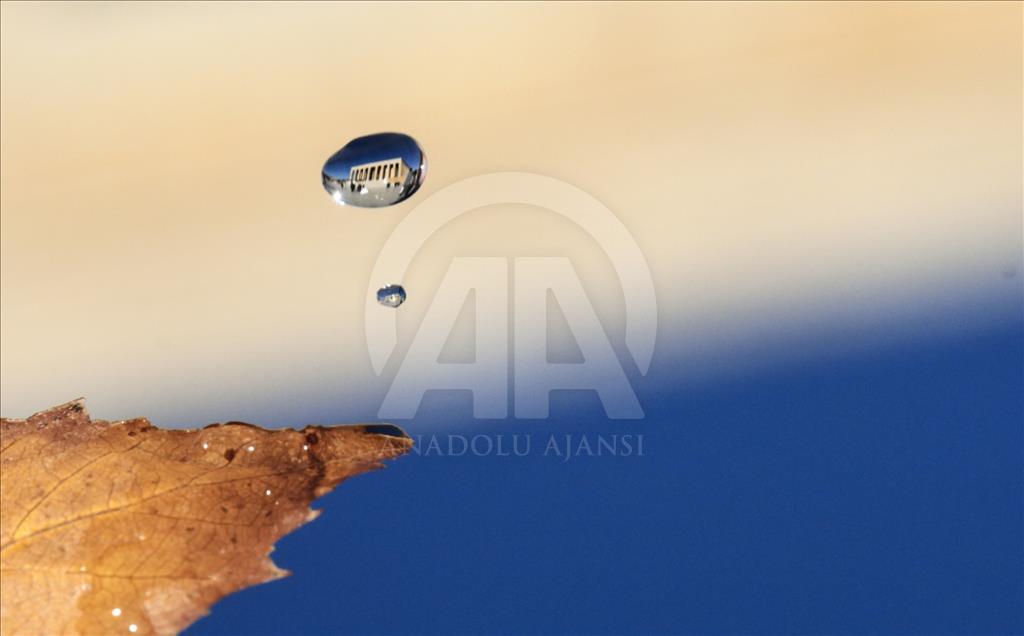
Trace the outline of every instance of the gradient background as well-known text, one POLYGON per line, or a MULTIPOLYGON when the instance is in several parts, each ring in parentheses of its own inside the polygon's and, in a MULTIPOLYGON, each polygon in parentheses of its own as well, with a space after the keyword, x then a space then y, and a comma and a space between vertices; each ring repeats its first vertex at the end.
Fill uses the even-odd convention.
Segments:
MULTIPOLYGON (((0 408, 17 418, 84 394, 94 418, 148 416, 160 426, 192 426, 233 419, 273 426, 373 420, 396 366, 374 376, 363 339, 363 297, 378 249, 402 216, 432 192, 466 177, 509 169, 561 178, 598 198, 625 223, 648 258, 658 295, 660 327, 653 363, 645 377, 620 355, 648 416, 643 421, 608 422, 593 394, 556 395, 549 421, 474 421, 465 395, 428 396, 415 420, 400 423, 411 433, 507 434, 645 433, 644 458, 586 458, 408 457, 325 498, 323 518, 280 542, 274 559, 296 576, 229 597, 188 633, 656 633, 1024 633, 1024 460, 1024 288, 1022 284, 1022 5, 1018 3, 780 4, 2 4, 0 24, 0 408), (336 207, 318 184, 322 162, 351 138, 390 129, 420 140, 431 162, 422 190, 399 207, 366 211, 336 207)), ((405 285, 411 295, 399 314, 399 359, 454 256, 569 256, 621 354, 623 298, 606 256, 572 223, 539 209, 504 204, 457 219, 419 250, 405 285)))

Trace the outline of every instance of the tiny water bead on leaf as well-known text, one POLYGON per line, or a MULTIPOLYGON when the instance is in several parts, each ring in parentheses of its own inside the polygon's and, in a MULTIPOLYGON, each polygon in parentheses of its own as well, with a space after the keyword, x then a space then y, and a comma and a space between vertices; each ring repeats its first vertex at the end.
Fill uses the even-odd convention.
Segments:
POLYGON ((419 144, 410 136, 399 133, 378 133, 353 139, 328 159, 322 170, 322 182, 325 189, 337 204, 369 208, 384 207, 400 203, 413 195, 424 181, 426 170, 426 158, 419 144))
POLYGON ((377 300, 379 304, 392 308, 396 308, 406 301, 406 292, 401 285, 387 285, 377 290, 377 300))

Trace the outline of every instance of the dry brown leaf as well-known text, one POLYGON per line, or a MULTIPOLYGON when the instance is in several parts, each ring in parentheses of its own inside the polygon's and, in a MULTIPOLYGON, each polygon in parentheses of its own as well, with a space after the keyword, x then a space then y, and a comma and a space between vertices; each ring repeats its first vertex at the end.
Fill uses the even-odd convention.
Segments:
POLYGON ((199 430, 166 430, 153 427, 145 418, 114 422, 90 420, 80 399, 22 420, 0 420, 0 540, 0 631, 4 634, 173 634, 207 613, 212 602, 239 589, 286 575, 267 557, 276 539, 318 516, 308 504, 347 478, 381 466, 381 461, 404 454, 413 443, 399 428, 383 425, 327 427, 311 426, 301 430, 268 430, 242 423, 215 424, 199 430))

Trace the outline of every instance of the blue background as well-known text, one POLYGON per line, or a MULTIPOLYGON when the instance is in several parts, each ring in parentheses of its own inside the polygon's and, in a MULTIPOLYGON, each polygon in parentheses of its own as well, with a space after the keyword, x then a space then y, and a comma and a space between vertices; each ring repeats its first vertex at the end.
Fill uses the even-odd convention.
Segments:
MULTIPOLYGON (((837 351, 824 341, 804 343, 810 354, 796 360, 765 360, 758 371, 691 390, 674 387, 673 378, 686 375, 679 357, 658 355, 649 378, 661 378, 660 389, 638 384, 647 419, 627 422, 607 421, 595 397, 554 400, 550 421, 482 423, 458 433, 533 434, 534 449, 551 433, 644 433, 645 457, 581 457, 565 462, 536 453, 520 458, 409 456, 393 462, 385 471, 352 479, 318 502, 324 516, 279 542, 274 561, 295 575, 227 597, 187 632, 192 635, 242 633, 854 633, 1003 634, 1024 632, 1022 566, 1024 324, 1019 294, 986 325, 958 328, 956 316, 933 318, 945 327, 923 337, 913 327, 857 350, 837 351)), ((424 421, 404 425, 414 435, 424 421)))

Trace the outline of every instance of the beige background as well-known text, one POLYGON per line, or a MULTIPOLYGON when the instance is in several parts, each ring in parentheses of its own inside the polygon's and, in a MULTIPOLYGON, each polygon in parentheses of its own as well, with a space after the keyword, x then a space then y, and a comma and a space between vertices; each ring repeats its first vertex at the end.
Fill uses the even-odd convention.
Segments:
MULTIPOLYGON (((199 424, 224 418, 292 425, 309 402, 340 419, 372 417, 393 370, 373 376, 362 337, 362 298, 377 251, 392 228, 421 198, 464 177, 501 170, 529 171, 560 178, 595 195, 622 219, 648 257, 658 293, 662 319, 652 374, 668 356, 681 356, 695 376, 741 367, 761 342, 794 340, 831 327, 879 329, 1021 291, 1022 5, 1018 3, 714 4, 167 4, 3 3, 2 64, 0 405, 5 416, 19 416, 85 394, 94 415, 111 418, 148 414, 161 424, 199 424), (318 184, 324 159, 354 136, 385 130, 407 132, 422 142, 431 163, 424 189, 396 208, 370 211, 337 208, 318 184)), ((621 335, 622 297, 604 256, 568 222, 539 210, 498 205, 459 220, 421 249, 407 282, 411 295, 399 321, 407 340, 453 255, 571 255, 613 337, 621 335)))

